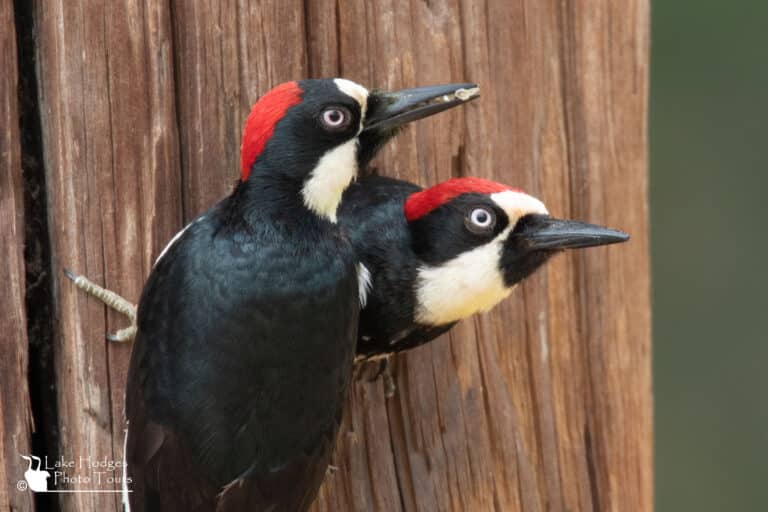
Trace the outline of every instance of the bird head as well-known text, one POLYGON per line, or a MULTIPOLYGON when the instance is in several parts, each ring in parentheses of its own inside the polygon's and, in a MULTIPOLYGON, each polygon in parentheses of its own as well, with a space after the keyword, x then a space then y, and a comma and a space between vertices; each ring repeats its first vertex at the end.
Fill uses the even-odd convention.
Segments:
POLYGON ((535 271, 553 255, 561 250, 598 246, 627 241, 629 237, 623 232, 577 221, 557 219, 551 216, 541 201, 521 191, 496 182, 477 178, 455 178, 410 195, 403 206, 412 236, 413 248, 421 262, 416 283, 416 321, 428 325, 442 325, 460 320, 478 312, 487 311, 507 296, 515 285, 535 271))
POLYGON ((298 187, 305 206, 314 213, 331 221, 336 222, 336 210, 344 190, 357 173, 403 125, 458 105, 477 96, 475 84, 455 84, 409 89, 396 92, 373 91, 346 79, 337 78, 287 82, 274 88, 262 96, 253 107, 245 125, 241 149, 241 183, 256 179, 277 186, 276 181, 298 187))

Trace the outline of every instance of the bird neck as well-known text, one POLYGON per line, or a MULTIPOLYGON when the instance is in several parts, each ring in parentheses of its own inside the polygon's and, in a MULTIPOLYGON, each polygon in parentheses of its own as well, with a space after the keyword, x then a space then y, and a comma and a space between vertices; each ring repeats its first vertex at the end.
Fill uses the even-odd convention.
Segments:
POLYGON ((357 154, 358 148, 357 139, 351 139, 326 151, 319 158, 310 154, 293 154, 290 163, 269 153, 264 154, 253 166, 246 180, 241 181, 240 187, 245 201, 245 206, 252 205, 262 208, 269 206, 280 209, 298 209, 310 213, 331 223, 337 223, 337 210, 344 191, 357 174, 358 168, 357 154))
POLYGON ((239 183, 233 193, 231 206, 244 219, 250 223, 261 223, 273 218, 298 217, 312 215, 303 203, 301 197, 301 182, 284 176, 276 176, 269 173, 259 173, 254 169, 248 179, 239 183))

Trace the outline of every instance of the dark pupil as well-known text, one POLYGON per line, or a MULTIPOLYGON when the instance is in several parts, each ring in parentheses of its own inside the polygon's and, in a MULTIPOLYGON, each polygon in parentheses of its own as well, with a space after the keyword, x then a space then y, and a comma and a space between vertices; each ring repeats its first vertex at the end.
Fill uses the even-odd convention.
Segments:
POLYGON ((488 217, 487 213, 482 211, 477 213, 476 218, 477 222, 481 224, 483 224, 487 221, 488 217))
POLYGON ((336 110, 333 110, 329 112, 328 120, 333 124, 335 124, 341 121, 342 117, 342 115, 340 111, 336 110))

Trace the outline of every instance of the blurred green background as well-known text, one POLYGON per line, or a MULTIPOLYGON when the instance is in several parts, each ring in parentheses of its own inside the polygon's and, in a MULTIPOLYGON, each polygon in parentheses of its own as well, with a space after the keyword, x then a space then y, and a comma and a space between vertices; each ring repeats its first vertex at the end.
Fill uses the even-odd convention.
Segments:
POLYGON ((654 359, 656 504, 658 511, 768 511, 768 299, 768 55, 768 0, 744 0, 731 2, 658 0, 652 3, 652 47, 650 135, 650 176, 654 321, 654 359))

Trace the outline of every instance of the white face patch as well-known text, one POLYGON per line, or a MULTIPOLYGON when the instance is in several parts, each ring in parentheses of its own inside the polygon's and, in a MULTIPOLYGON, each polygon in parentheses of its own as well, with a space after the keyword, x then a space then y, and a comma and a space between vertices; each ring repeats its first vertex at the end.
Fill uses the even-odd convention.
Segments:
POLYGON ((510 294, 511 288, 506 288, 499 266, 503 242, 512 228, 508 227, 491 242, 464 253, 449 261, 438 266, 425 266, 419 269, 417 281, 417 301, 416 320, 420 323, 430 325, 442 325, 460 320, 478 312, 487 311, 510 294))
POLYGON ((463 253, 439 266, 423 266, 418 271, 416 295, 417 303, 415 315, 417 322, 428 325, 441 325, 461 320, 476 313, 488 311, 510 294, 511 288, 505 285, 500 263, 504 243, 520 217, 530 214, 548 214, 547 210, 541 201, 524 193, 510 190, 491 194, 490 198, 504 210, 509 219, 509 225, 490 242, 463 253))
MULTIPOLYGON (((337 222, 336 212, 344 191, 349 184, 356 176, 358 171, 357 162, 358 139, 355 137, 325 153, 321 158, 302 188, 304 203, 311 211, 329 220, 333 223, 337 222)), ((362 131, 364 115, 366 111, 369 91, 364 87, 347 79, 337 78, 333 80, 341 92, 356 100, 361 108, 361 116, 358 134, 362 131)))
POLYGON ((302 188, 302 194, 304 202, 308 209, 334 223, 337 222, 336 212, 343 193, 351 181, 357 174, 357 149, 358 139, 354 138, 326 152, 320 159, 302 188))

